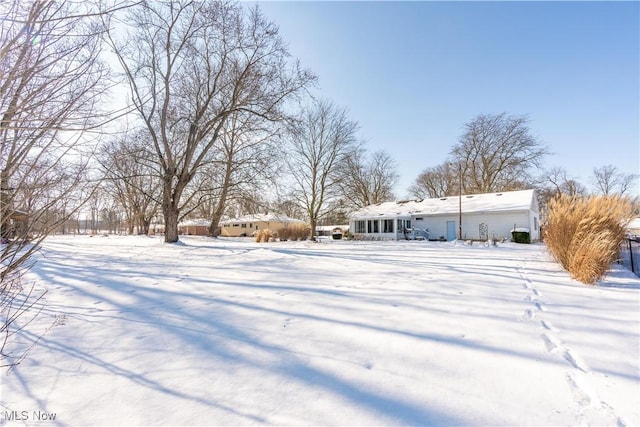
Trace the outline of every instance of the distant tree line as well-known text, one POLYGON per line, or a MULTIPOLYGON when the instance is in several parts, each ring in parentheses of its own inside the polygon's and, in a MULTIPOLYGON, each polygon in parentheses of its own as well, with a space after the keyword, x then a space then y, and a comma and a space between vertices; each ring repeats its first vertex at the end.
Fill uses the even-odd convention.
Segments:
POLYGON ((409 189, 409 193, 415 198, 436 198, 454 195, 461 193, 468 194, 520 190, 533 188, 537 190, 540 205, 544 208, 551 199, 562 194, 572 196, 585 196, 591 194, 614 195, 627 196, 638 181, 638 175, 625 173, 610 165, 594 168, 590 181, 592 190, 569 175, 563 167, 543 168, 548 150, 537 138, 533 137, 529 128, 527 116, 519 115, 512 116, 502 113, 493 115, 481 114, 465 125, 465 130, 457 144, 451 148, 448 159, 439 165, 425 169, 416 179, 409 189))

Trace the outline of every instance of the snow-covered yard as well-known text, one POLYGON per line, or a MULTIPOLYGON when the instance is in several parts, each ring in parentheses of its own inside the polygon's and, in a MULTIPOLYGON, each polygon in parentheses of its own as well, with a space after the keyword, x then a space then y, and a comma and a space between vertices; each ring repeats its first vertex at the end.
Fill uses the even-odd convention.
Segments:
POLYGON ((27 339, 57 321, 20 366, 1 376, 0 424, 113 425, 433 425, 640 425, 640 280, 618 266, 595 288, 572 281, 548 256, 543 245, 507 244, 491 247, 424 242, 282 242, 257 244, 248 240, 185 238, 177 245, 163 244, 161 238, 68 236, 47 239, 30 276, 48 290, 46 310, 25 332, 27 339))

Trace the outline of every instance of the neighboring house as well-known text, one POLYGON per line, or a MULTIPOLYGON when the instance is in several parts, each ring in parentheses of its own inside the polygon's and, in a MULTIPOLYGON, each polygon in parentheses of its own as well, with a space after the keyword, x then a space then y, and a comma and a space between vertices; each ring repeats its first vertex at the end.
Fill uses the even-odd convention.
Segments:
POLYGON ((2 220, 1 234, 0 239, 12 239, 18 236, 23 237, 27 237, 28 223, 29 216, 28 213, 20 210, 10 210, 7 215, 8 221, 4 217, 2 220))
POLYGON ((178 223, 178 230, 179 234, 185 235, 204 236, 208 236, 208 230, 210 223, 210 221, 203 219, 198 219, 194 220, 189 220, 178 223))
POLYGON ((269 229, 273 231, 277 231, 290 225, 296 223, 304 224, 304 221, 299 220, 280 215, 270 214, 255 214, 226 220, 220 222, 221 230, 220 235, 224 237, 239 237, 252 236, 256 231, 264 229, 269 229))
POLYGON ((627 227, 627 230, 630 235, 636 236, 640 236, 640 217, 631 220, 627 227))
POLYGON ((462 239, 466 240, 511 239, 513 229, 529 229, 531 241, 538 241, 540 237, 539 210, 534 190, 442 197, 431 199, 388 202, 368 206, 352 213, 349 217, 350 223, 350 232, 357 238, 384 240, 401 240, 421 233, 431 240, 454 240, 458 237, 460 222, 458 218, 462 218, 462 239))

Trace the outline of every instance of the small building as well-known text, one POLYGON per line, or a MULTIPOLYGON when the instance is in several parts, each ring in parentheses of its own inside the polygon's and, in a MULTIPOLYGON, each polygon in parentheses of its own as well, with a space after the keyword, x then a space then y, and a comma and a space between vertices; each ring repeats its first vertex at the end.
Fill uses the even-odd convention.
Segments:
POLYGON ((188 220, 178 223, 178 230, 179 234, 185 235, 202 236, 208 236, 208 232, 210 221, 203 219, 197 219, 193 220, 188 220))
POLYGON ((28 233, 29 227, 28 221, 29 219, 29 214, 24 211, 15 209, 7 212, 7 217, 2 219, 0 226, 0 240, 4 241, 8 239, 13 239, 17 237, 22 238, 26 238, 28 233))
POLYGON ((296 223, 305 224, 303 221, 282 215, 270 214, 254 214, 226 220, 220 222, 221 230, 220 235, 224 237, 249 237, 254 235, 258 230, 269 229, 273 231, 277 231, 296 223))
POLYGON ((349 215, 350 229, 355 238, 382 240, 403 240, 420 235, 431 240, 445 240, 449 241, 457 239, 461 228, 463 240, 512 239, 512 230, 526 228, 530 230, 531 242, 540 240, 539 208, 534 189, 506 192, 453 196, 429 199, 388 202, 370 205, 349 215))

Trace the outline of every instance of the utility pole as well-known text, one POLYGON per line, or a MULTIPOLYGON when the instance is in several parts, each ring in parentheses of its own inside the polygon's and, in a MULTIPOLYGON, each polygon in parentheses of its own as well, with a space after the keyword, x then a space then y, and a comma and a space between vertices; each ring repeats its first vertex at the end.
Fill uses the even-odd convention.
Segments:
POLYGON ((461 164, 459 161, 458 165, 459 177, 459 240, 462 240, 462 173, 461 164))

